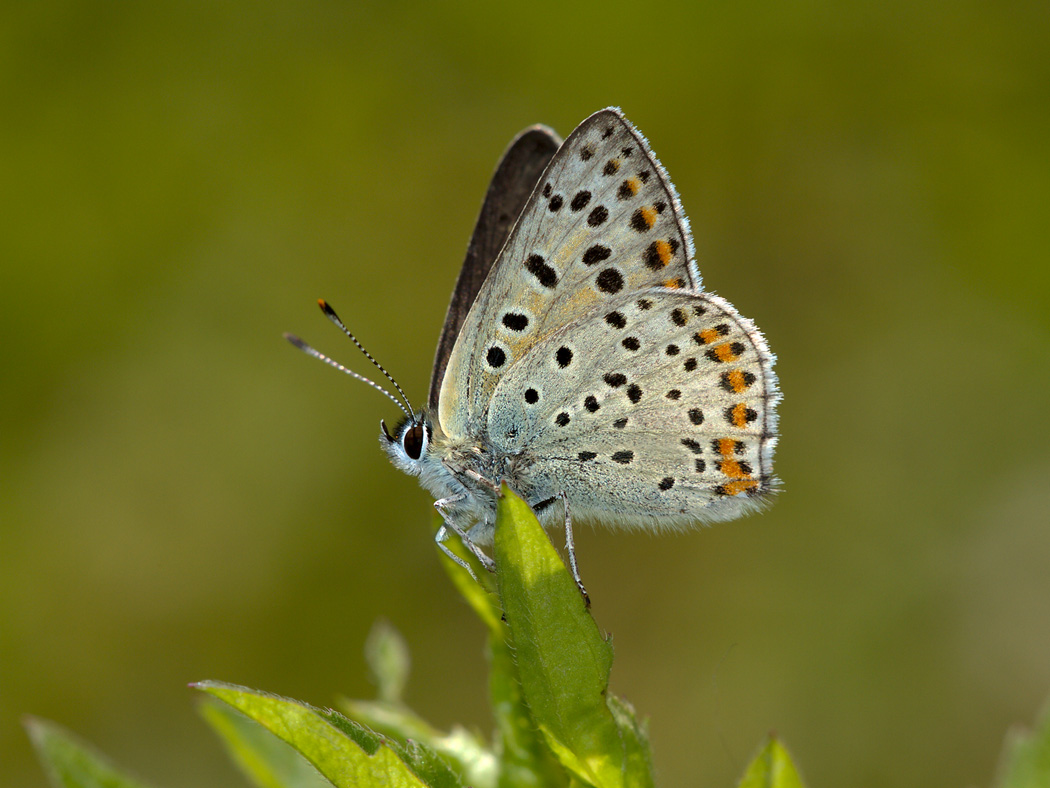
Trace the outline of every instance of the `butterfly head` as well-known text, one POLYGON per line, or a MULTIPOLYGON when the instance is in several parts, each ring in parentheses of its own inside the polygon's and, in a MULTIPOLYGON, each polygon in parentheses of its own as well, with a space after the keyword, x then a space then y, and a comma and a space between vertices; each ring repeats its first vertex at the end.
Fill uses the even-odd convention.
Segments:
POLYGON ((407 474, 415 476, 420 475, 428 459, 432 436, 432 431, 428 416, 425 411, 402 420, 391 435, 384 421, 381 420, 381 444, 395 466, 407 474))

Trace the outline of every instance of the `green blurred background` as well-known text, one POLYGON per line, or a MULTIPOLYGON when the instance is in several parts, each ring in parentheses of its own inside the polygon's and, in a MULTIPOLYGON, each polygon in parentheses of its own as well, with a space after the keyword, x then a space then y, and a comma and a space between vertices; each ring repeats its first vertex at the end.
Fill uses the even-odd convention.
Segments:
POLYGON ((431 499, 378 452, 378 420, 399 415, 380 395, 296 353, 279 336, 290 329, 366 373, 366 361, 319 315, 313 300, 325 296, 417 401, 423 401, 435 342, 473 221, 497 157, 520 127, 543 121, 565 134, 592 111, 616 103, 648 137, 675 181, 692 222, 704 283, 757 321, 777 354, 784 396, 778 468, 785 490, 767 514, 672 538, 582 529, 577 546, 599 624, 616 636, 612 687, 648 716, 662 785, 732 786, 760 738, 775 728, 816 786, 988 786, 1007 727, 1032 720, 1050 693, 1050 48, 1050 7, 1044 2, 816 3, 532 3, 500 9, 475 3, 8 3, 0 14, 0 325, 3 329, 0 432, 0 784, 44 785, 18 720, 29 712, 67 725, 160 788, 236 784, 238 778, 196 713, 186 682, 213 677, 329 705, 339 695, 370 696, 361 648, 374 618, 386 617, 405 634, 415 659, 408 700, 435 723, 465 722, 488 732, 482 630, 444 577, 429 537, 431 499))

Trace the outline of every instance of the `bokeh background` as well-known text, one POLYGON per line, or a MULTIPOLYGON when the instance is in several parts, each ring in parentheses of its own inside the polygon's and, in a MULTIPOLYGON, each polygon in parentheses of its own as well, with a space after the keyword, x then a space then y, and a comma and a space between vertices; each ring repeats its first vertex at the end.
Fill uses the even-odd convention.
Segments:
POLYGON ((769 729, 783 736, 811 786, 988 786, 1008 726, 1033 721, 1050 692, 1050 7, 1045 2, 713 3, 254 3, 8 3, 0 13, 0 397, 0 784, 44 786, 19 720, 29 713, 60 721, 160 788, 237 784, 239 778, 198 716, 187 681, 230 680, 321 704, 371 694, 361 649, 374 619, 385 616, 404 633, 415 659, 408 700, 440 726, 459 721, 488 731, 482 630, 445 578, 430 540, 430 498, 377 451, 378 420, 399 415, 380 395, 293 351, 280 337, 288 329, 366 373, 366 361, 319 315, 313 300, 326 297, 418 402, 424 399, 435 340, 476 213, 497 157, 520 127, 543 121, 565 134, 592 111, 616 103, 648 136, 679 189, 694 230, 704 283, 758 322, 776 353, 784 395, 778 467, 785 490, 767 514, 673 538, 582 529, 577 546, 599 624, 616 636, 612 687, 648 716, 662 785, 730 786, 769 729))

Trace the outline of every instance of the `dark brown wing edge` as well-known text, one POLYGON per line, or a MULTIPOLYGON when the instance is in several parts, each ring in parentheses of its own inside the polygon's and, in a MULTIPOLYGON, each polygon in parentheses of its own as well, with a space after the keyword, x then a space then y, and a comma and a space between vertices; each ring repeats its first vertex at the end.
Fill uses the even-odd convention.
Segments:
POLYGON ((447 363, 463 323, 496 258, 506 242, 512 228, 539 179, 561 144, 561 138, 547 126, 537 125, 525 129, 515 137, 504 153, 491 180, 468 247, 465 259, 454 289, 436 351, 428 399, 429 411, 435 411, 447 363))

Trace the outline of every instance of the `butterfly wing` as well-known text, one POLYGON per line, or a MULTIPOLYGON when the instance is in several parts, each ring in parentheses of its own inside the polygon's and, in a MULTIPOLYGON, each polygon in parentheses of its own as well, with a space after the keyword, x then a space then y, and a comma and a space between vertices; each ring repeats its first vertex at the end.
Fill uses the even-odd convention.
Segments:
POLYGON ((538 124, 524 130, 513 140, 501 158, 486 193, 450 303, 436 352, 428 399, 431 412, 435 411, 448 360, 463 323, 499 252, 503 248, 512 227, 543 172, 561 144, 561 140, 553 130, 538 124))
POLYGON ((517 457, 507 479, 539 510, 567 493, 574 517, 613 523, 664 527, 736 517, 776 486, 771 467, 775 442, 775 407, 779 398, 771 355, 759 331, 724 300, 712 294, 657 288, 612 298, 598 313, 570 322, 541 341, 503 377, 496 388, 488 418, 488 435, 494 449, 517 457))
POLYGON ((692 261, 693 251, 688 225, 674 190, 647 143, 617 109, 605 109, 586 119, 565 141, 538 182, 464 322, 450 356, 438 398, 438 424, 449 436, 481 435, 493 392, 506 372, 547 336, 595 310, 601 311, 621 294, 655 287, 699 289, 700 277, 692 261))

